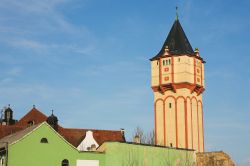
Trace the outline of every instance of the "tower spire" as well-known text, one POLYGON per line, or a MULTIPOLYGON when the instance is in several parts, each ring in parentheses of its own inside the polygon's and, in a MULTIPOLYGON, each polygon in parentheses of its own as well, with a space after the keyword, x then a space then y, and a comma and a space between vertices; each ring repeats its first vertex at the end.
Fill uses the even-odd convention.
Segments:
POLYGON ((176 6, 176 19, 177 21, 179 17, 178 10, 178 6, 176 6))

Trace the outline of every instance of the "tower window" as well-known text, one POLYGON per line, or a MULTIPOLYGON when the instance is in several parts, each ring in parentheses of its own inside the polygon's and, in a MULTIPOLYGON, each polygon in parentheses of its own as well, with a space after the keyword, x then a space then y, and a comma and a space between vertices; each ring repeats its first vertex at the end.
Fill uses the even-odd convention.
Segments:
POLYGON ((180 58, 178 58, 178 62, 180 62, 180 58))
POLYGON ((48 143, 48 142, 47 138, 42 138, 40 141, 40 143, 48 143))
POLYGON ((169 108, 172 108, 172 103, 169 103, 169 108))
POLYGON ((170 147, 173 147, 172 143, 170 143, 170 147))
POLYGON ((62 162, 62 166, 69 166, 69 161, 66 159, 65 158, 62 162))
POLYGON ((163 60, 163 65, 165 65, 165 60, 163 60))
POLYGON ((157 60, 157 65, 158 67, 158 63, 159 63, 157 60))
POLYGON ((169 61, 169 66, 171 63, 170 58, 168 61, 169 61))

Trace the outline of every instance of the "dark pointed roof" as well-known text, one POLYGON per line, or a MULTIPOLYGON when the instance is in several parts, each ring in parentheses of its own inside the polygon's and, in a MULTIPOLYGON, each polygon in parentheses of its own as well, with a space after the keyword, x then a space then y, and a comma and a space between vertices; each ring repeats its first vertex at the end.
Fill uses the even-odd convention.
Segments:
POLYGON ((46 121, 47 121, 48 124, 54 126, 52 125, 57 125, 58 123, 58 118, 53 114, 53 110, 52 109, 52 114, 48 117, 46 121))
POLYGON ((169 52, 172 55, 186 54, 193 55, 196 53, 193 50, 191 45, 188 40, 178 19, 176 19, 162 47, 160 51, 156 56, 151 59, 152 60, 156 59, 164 54, 164 51, 167 46, 169 50, 169 52))

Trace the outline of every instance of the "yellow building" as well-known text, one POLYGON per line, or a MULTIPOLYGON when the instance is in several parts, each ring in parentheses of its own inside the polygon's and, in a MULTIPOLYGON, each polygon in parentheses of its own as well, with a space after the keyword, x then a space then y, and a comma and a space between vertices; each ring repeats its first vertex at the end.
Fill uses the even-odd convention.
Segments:
POLYGON ((199 152, 204 152, 204 136, 203 113, 202 93, 204 92, 204 64, 205 62, 201 57, 198 49, 193 50, 186 36, 177 17, 160 52, 151 59, 151 84, 154 94, 154 105, 155 127, 155 138, 157 145, 170 146, 182 148, 194 149, 199 152))

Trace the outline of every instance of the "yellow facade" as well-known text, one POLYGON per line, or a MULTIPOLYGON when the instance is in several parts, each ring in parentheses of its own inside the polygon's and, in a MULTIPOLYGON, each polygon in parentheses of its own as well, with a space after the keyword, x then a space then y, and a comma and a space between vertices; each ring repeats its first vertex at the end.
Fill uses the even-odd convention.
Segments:
POLYGON ((204 152, 204 133, 203 118, 202 97, 202 93, 204 90, 204 61, 199 57, 199 53, 197 51, 196 54, 191 56, 189 55, 171 55, 167 54, 151 61, 151 85, 154 92, 155 125, 156 143, 157 145, 170 146, 181 148, 195 149, 199 152, 204 152))

